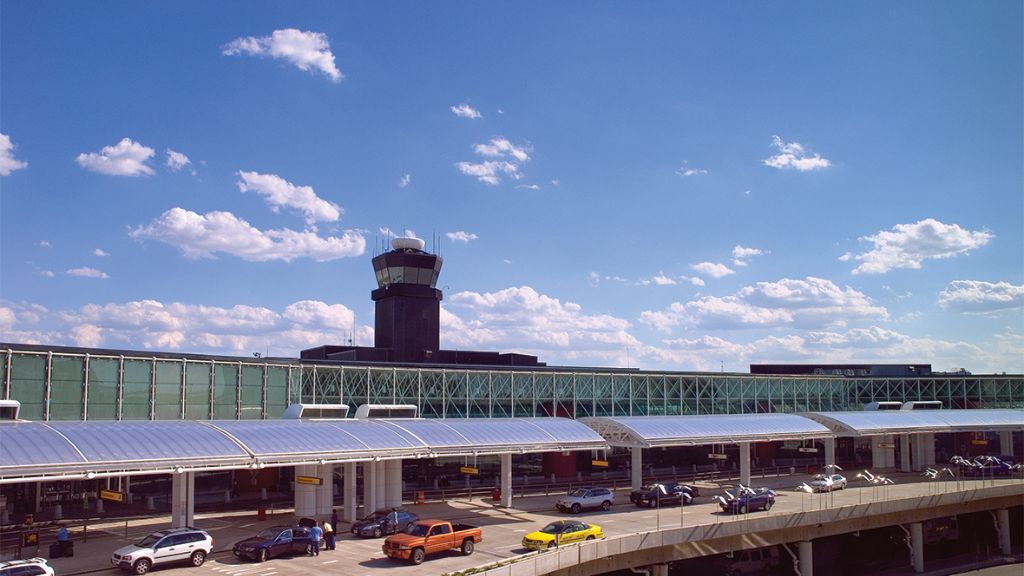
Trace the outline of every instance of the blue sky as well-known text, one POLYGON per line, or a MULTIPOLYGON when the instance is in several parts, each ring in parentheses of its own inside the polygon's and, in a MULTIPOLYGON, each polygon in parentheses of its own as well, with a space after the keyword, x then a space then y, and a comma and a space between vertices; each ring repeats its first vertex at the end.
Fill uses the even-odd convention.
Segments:
POLYGON ((733 2, 62 2, 3 0, 0 17, 0 341, 243 355, 294 355, 305 347, 349 341, 372 346, 371 258, 387 235, 417 235, 444 255, 442 347, 533 353, 550 364, 740 371, 759 362, 927 362, 939 369, 1024 373, 1024 16, 1020 2, 733 2))

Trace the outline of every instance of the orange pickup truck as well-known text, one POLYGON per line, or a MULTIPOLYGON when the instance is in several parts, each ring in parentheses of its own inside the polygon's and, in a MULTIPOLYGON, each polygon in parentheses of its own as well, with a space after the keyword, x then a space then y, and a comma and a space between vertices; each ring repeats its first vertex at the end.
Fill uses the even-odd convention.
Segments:
POLYGON ((420 520, 409 525, 404 533, 399 533, 388 537, 382 547, 383 552, 390 558, 410 561, 414 564, 421 564, 427 555, 445 551, 459 549, 463 555, 473 554, 475 544, 482 540, 482 532, 480 528, 461 524, 454 524, 441 520, 420 520))

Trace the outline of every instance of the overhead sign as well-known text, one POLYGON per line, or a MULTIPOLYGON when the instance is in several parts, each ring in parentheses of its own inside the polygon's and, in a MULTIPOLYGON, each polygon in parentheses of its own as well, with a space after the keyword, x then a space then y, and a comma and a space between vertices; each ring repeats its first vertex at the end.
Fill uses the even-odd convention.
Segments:
POLYGON ((125 495, 124 493, 108 490, 100 490, 99 495, 102 500, 112 501, 114 502, 123 503, 125 499, 125 495))
POLYGON ((799 449, 798 447, 798 452, 805 453, 817 453, 818 449, 814 447, 800 447, 799 449))
POLYGON ((984 446, 989 444, 987 440, 977 440, 977 439, 971 441, 972 445, 980 445, 984 446))
POLYGON ((34 531, 30 532, 22 532, 22 547, 31 547, 39 545, 39 531, 34 531))
POLYGON ((300 476, 296 476, 296 483, 298 484, 319 486, 323 484, 323 480, 318 477, 300 476))
POLYGON ((471 475, 475 475, 479 474, 479 469, 475 467, 463 466, 459 468, 461 473, 471 475))
POLYGON ((710 459, 721 460, 727 460, 728 458, 727 454, 710 453, 706 456, 710 459))
POLYGON ((875 445, 879 448, 895 448, 895 443, 878 443, 875 445))
POLYGON ((602 467, 606 468, 609 467, 609 462, 606 460, 601 460, 596 459, 592 460, 592 466, 598 467, 602 467))

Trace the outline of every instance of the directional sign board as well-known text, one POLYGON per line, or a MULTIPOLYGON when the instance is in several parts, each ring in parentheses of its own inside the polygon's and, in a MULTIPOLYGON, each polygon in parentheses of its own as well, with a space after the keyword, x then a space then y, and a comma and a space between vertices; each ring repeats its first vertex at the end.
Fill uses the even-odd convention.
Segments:
POLYGON ((471 475, 475 475, 479 474, 479 469, 475 467, 464 466, 460 467, 460 472, 464 474, 471 475))
POLYGON ((710 453, 706 456, 710 459, 721 460, 727 460, 728 458, 727 454, 710 453))
POLYGON ((609 466, 609 462, 606 460, 601 460, 596 459, 592 460, 592 466, 598 467, 602 467, 606 468, 609 466))
POLYGON ((800 447, 799 449, 798 447, 798 452, 805 453, 817 453, 818 449, 814 447, 800 447))
POLYGON ((312 485, 318 486, 323 484, 323 480, 318 477, 300 476, 296 476, 296 480, 295 480, 297 484, 312 485))
POLYGON ((879 448, 895 448, 895 444, 893 443, 878 443, 875 445, 879 448))
POLYGON ((123 503, 125 499, 125 495, 124 493, 108 490, 100 490, 99 496, 103 500, 111 501, 121 503, 123 503))

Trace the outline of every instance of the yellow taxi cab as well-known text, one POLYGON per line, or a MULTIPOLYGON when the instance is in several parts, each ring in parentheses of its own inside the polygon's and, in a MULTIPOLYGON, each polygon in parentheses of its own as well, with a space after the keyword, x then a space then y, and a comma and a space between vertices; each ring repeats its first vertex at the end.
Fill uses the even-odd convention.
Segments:
POLYGON ((527 534, 522 541, 522 547, 531 550, 542 550, 554 548, 560 545, 577 542, 604 538, 604 534, 600 526, 573 520, 561 520, 550 523, 540 530, 527 534))

